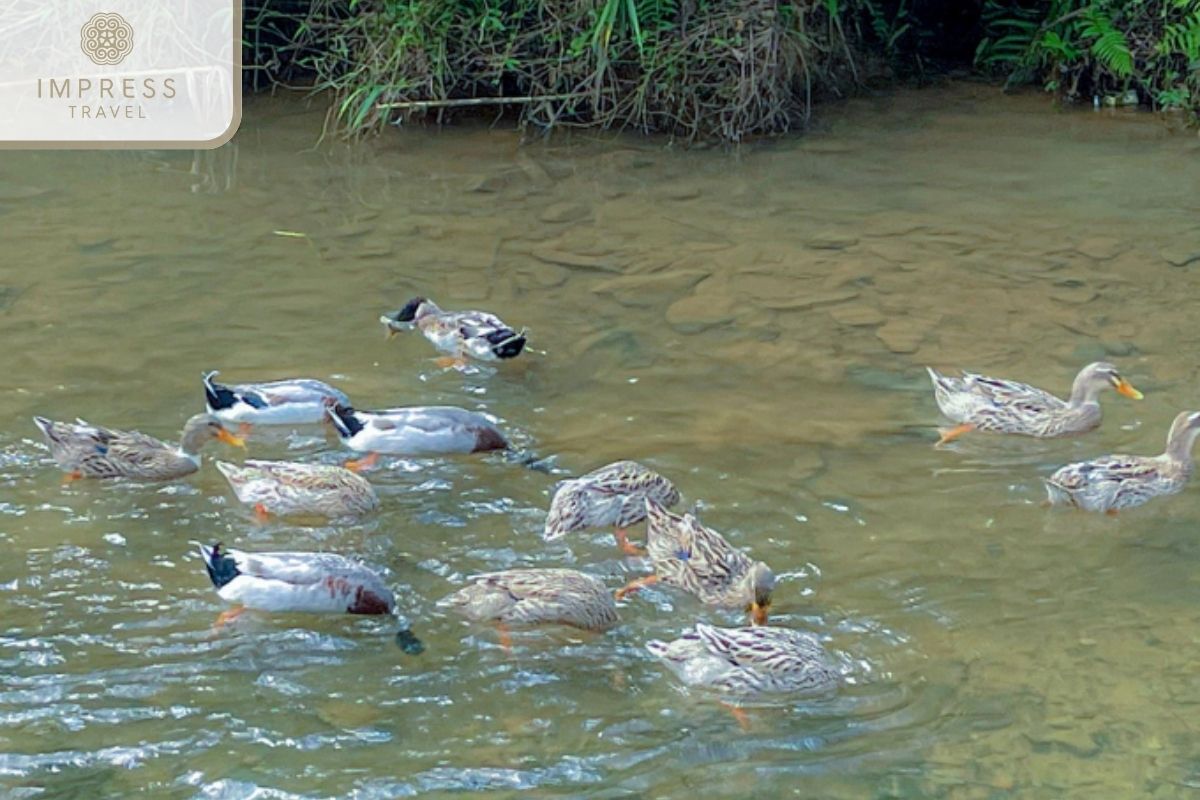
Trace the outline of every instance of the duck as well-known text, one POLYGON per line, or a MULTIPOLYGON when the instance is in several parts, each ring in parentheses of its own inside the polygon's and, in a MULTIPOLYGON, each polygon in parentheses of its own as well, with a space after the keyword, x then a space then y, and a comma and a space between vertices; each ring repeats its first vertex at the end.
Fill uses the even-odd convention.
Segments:
POLYGON ((77 419, 74 423, 58 422, 39 416, 33 418, 40 429, 55 461, 66 474, 67 481, 89 478, 103 479, 122 478, 144 481, 167 481, 181 478, 198 471, 201 461, 200 450, 207 442, 216 439, 237 447, 244 447, 244 441, 224 427, 219 420, 207 414, 197 414, 188 419, 183 429, 180 444, 176 446, 139 432, 108 429, 77 419))
POLYGON ((688 686, 720 692, 725 695, 746 698, 764 694, 791 694, 814 695, 832 693, 843 683, 843 677, 816 636, 808 632, 773 626, 725 628, 698 622, 678 638, 670 641, 652 640, 646 643, 646 649, 688 686))
POLYGON ((253 506, 259 518, 265 519, 273 515, 309 514, 333 518, 362 516, 379 508, 379 499, 374 489, 366 479, 340 466, 277 461, 248 460, 240 465, 221 461, 216 462, 216 466, 229 483, 240 502, 253 506))
POLYGON ((622 460, 601 467, 580 477, 561 482, 556 489, 544 527, 543 539, 548 542, 557 540, 571 533, 592 528, 613 527, 618 546, 627 554, 638 555, 642 551, 628 539, 627 528, 645 519, 647 498, 664 507, 672 507, 680 501, 680 493, 671 481, 653 470, 635 461, 622 460))
POLYGON ((1050 393, 1023 383, 965 372, 959 377, 943 375, 931 367, 926 368, 933 384, 937 404, 943 414, 958 424, 941 435, 938 445, 947 443, 972 430, 1022 435, 1040 438, 1054 438, 1084 433, 1099 427, 1102 415, 1097 396, 1104 390, 1111 387, 1127 398, 1139 400, 1144 396, 1108 362, 1095 362, 1084 367, 1075 378, 1069 399, 1065 401, 1050 393))
POLYGON ((507 650, 510 643, 507 625, 561 624, 591 631, 602 631, 616 625, 620 619, 612 596, 600 579, 576 570, 560 568, 531 568, 492 572, 472 576, 469 585, 440 600, 437 606, 453 609, 475 622, 494 622, 500 630, 502 644, 507 650))
POLYGON ((262 425, 316 424, 324 421, 326 407, 330 402, 349 405, 350 401, 343 392, 319 380, 307 378, 229 385, 218 383, 214 378, 220 373, 216 370, 202 374, 207 412, 224 423, 238 423, 245 426, 262 425))
POLYGON ((1161 455, 1152 457, 1117 454, 1067 465, 1057 470, 1045 481, 1049 505, 1070 506, 1089 511, 1102 512, 1114 515, 1121 510, 1139 506, 1156 497, 1176 494, 1185 487, 1194 470, 1192 450, 1200 428, 1200 412, 1182 412, 1175 417, 1167 436, 1166 451, 1161 455))
POLYGON ((432 301, 423 297, 413 297, 398 311, 380 316, 380 321, 386 328, 389 339, 399 332, 416 327, 438 349, 451 355, 440 360, 442 366, 465 366, 467 355, 483 362, 513 359, 523 351, 527 340, 525 331, 518 332, 494 315, 484 311, 444 311, 432 301))
POLYGON ((379 574, 359 561, 335 553, 319 552, 246 552, 226 547, 219 543, 198 545, 209 578, 221 599, 236 606, 218 617, 218 625, 231 621, 248 609, 270 612, 293 612, 370 615, 392 614, 396 607, 395 597, 379 574))
POLYGON ((343 443, 351 449, 368 454, 365 458, 348 462, 345 467, 358 471, 371 467, 378 461, 380 454, 412 455, 469 453, 508 449, 510 445, 503 433, 484 415, 457 407, 437 406, 394 408, 375 411, 361 411, 342 404, 327 406, 326 413, 343 443))
POLYGON ((748 611, 755 625, 767 624, 775 580, 774 573, 764 562, 753 560, 734 547, 719 533, 701 524, 693 514, 675 515, 648 498, 645 502, 647 519, 647 551, 655 573, 633 581, 615 593, 617 601, 644 586, 660 583, 690 592, 707 605, 748 611))

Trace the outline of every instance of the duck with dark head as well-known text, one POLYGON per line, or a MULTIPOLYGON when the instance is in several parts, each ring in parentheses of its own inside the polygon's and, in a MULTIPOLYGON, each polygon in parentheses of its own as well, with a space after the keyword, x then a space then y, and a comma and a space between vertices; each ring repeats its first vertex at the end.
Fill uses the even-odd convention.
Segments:
POLYGON ((522 352, 526 344, 526 331, 518 332, 490 313, 481 311, 444 311, 431 300, 423 297, 413 297, 398 311, 380 317, 380 321, 385 327, 389 338, 400 332, 417 328, 439 350, 451 355, 438 361, 443 366, 465 367, 467 356, 482 361, 512 360, 522 352))

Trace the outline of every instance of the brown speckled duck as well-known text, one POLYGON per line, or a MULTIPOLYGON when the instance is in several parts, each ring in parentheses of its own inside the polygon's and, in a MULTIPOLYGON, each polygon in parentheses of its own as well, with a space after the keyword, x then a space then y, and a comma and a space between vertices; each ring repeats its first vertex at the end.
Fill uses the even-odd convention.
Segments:
POLYGON ((694 628, 673 641, 650 640, 645 646, 687 685, 716 691, 728 696, 743 698, 770 693, 822 694, 834 691, 842 684, 842 677, 816 636, 806 632, 770 626, 757 626, 742 628, 723 628, 697 623, 694 628))
POLYGON ((561 624, 588 630, 603 630, 611 627, 619 621, 612 595, 599 579, 575 570, 556 568, 510 569, 473 576, 469 585, 439 601, 438 606, 454 609, 471 620, 495 622, 500 627, 502 643, 508 647, 507 625, 561 624))
POLYGON ((240 465, 217 461, 216 466, 225 477, 241 502, 254 507, 257 515, 262 519, 271 515, 314 515, 332 518, 358 516, 377 510, 379 502, 376 492, 366 479, 340 466, 271 461, 248 460, 240 465))
POLYGON ((82 420, 71 423, 58 422, 35 416, 34 421, 41 430, 56 462, 67 474, 68 481, 83 478, 124 478, 146 481, 165 481, 181 478, 197 471, 200 465, 200 450, 209 440, 218 439, 234 446, 244 447, 243 440, 228 431, 218 420, 207 414, 197 414, 189 419, 184 427, 179 447, 139 432, 114 430, 92 425, 82 420))
POLYGON ((1050 504, 1072 506, 1085 510, 1116 514, 1119 510, 1139 506, 1156 497, 1179 493, 1188 482, 1194 470, 1192 450, 1200 428, 1200 412, 1182 412, 1175 418, 1168 434, 1165 453, 1158 456, 1111 455, 1062 467, 1045 481, 1050 504))
POLYGON ((693 514, 675 515, 648 498, 646 502, 648 525, 648 554, 654 566, 655 574, 633 581, 615 594, 618 600, 641 587, 659 582, 691 593, 707 605, 743 610, 750 614, 753 622, 759 625, 766 624, 776 577, 765 563, 753 560, 734 547, 719 533, 702 525, 693 514))
POLYGON ((1069 400, 1065 401, 1047 392, 1023 383, 964 372, 961 377, 947 376, 927 367, 935 392, 936 402, 944 415, 959 424, 943 433, 938 443, 943 444, 973 430, 1048 438, 1067 436, 1087 432, 1099 426, 1102 414, 1097 396, 1108 387, 1131 399, 1141 399, 1142 395, 1108 362, 1096 362, 1085 367, 1076 377, 1069 400))
POLYGON ((556 540, 570 533, 593 528, 613 527, 619 545, 626 553, 639 554, 640 550, 628 540, 626 528, 644 519, 646 515, 645 500, 650 499, 662 506, 671 507, 680 501, 680 495, 673 483, 658 473, 636 462, 627 460, 612 463, 580 477, 562 482, 555 492, 545 524, 543 537, 546 542, 556 540))

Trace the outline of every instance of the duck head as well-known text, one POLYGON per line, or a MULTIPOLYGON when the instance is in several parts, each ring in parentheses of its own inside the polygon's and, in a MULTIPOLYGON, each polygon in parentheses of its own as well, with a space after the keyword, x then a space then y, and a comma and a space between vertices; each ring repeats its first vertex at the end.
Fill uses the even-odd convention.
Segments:
POLYGON ((763 625, 767 624, 771 602, 772 593, 775 586, 775 577, 771 569, 764 562, 754 562, 742 580, 743 591, 750 601, 746 607, 746 611, 750 614, 753 625, 763 625))
POLYGON ((380 316, 380 322, 385 325, 388 339, 400 332, 409 330, 424 316, 438 311, 436 304, 426 298, 418 296, 411 299, 398 311, 380 316))
POLYGON ((1143 398, 1142 393, 1133 387, 1117 370, 1115 366, 1107 362, 1095 362, 1085 367, 1077 376, 1073 385, 1071 398, 1072 404, 1094 403, 1101 390, 1111 387, 1123 396, 1138 400, 1143 398))
POLYGON ((230 432, 218 420, 207 413, 194 415, 186 422, 181 436, 180 447, 185 454, 196 455, 204 445, 213 439, 217 439, 233 446, 241 447, 245 446, 244 440, 230 432))
POLYGON ((1192 451, 1197 437, 1200 433, 1200 412, 1185 412, 1178 414, 1174 420, 1167 437, 1167 453, 1173 460, 1190 464, 1192 460, 1192 451))

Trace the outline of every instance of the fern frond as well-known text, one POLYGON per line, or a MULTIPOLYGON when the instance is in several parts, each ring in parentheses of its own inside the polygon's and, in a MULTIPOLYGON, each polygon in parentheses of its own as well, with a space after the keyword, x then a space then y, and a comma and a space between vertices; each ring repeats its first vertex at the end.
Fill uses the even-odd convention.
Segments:
POLYGON ((1134 70, 1133 55, 1128 41, 1124 33, 1115 27, 1111 18, 1099 7, 1093 6, 1084 17, 1085 21, 1081 32, 1084 38, 1092 38, 1091 51, 1105 68, 1121 78, 1131 77, 1134 70))

